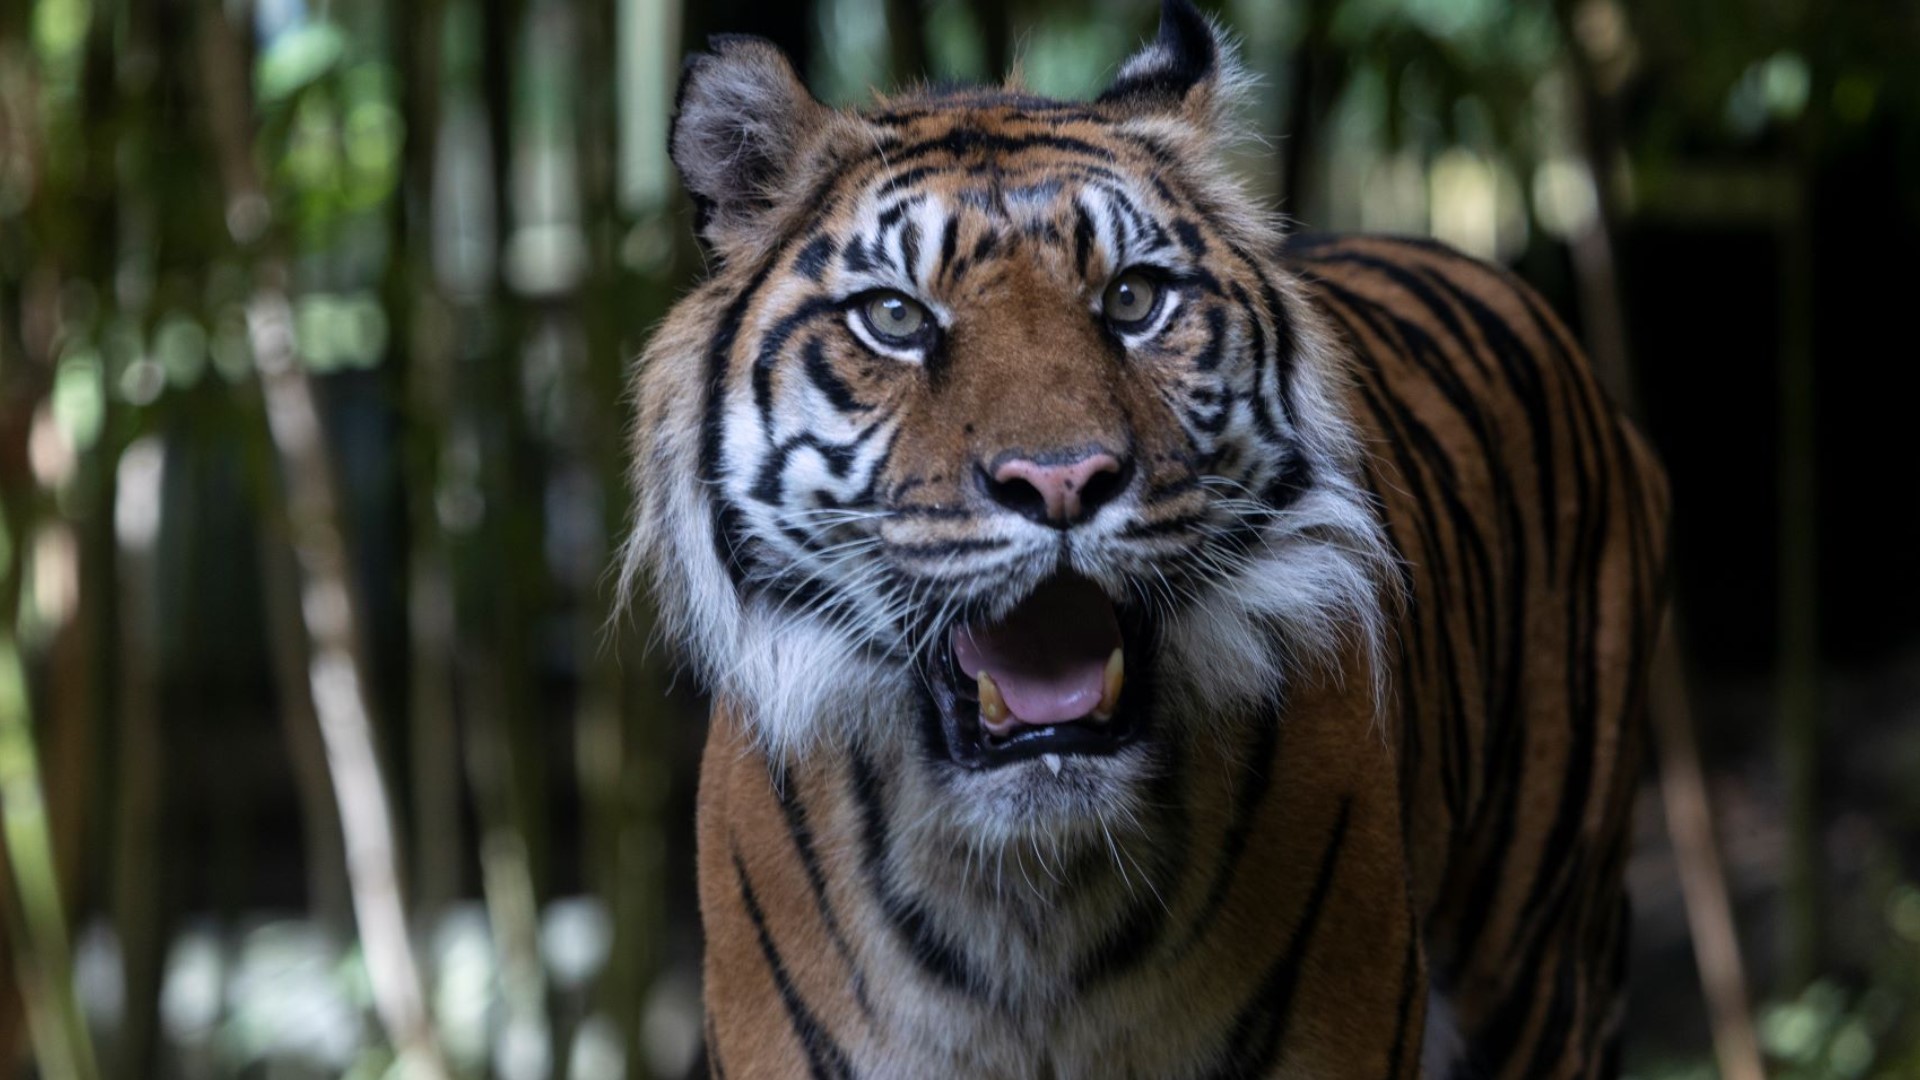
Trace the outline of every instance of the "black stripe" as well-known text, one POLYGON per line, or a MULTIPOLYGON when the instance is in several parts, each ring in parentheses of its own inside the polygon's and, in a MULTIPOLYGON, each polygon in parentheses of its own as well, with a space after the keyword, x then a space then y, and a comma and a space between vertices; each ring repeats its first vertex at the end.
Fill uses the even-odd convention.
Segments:
POLYGON ((889 831, 879 778, 865 754, 856 752, 851 757, 852 786, 861 814, 861 862, 870 889, 891 929, 896 933, 917 967, 939 984, 977 1001, 987 998, 986 982, 978 976, 960 949, 948 942, 934 927, 931 915, 920 902, 898 890, 888 867, 889 831))
POLYGON ((959 219, 956 215, 948 217, 943 228, 938 264, 935 273, 936 278, 951 272, 957 250, 959 219))
POLYGON ((738 526, 737 509, 731 507, 724 494, 721 461, 723 434, 722 418, 729 361, 746 310, 771 273, 775 261, 770 259, 758 269, 741 292, 726 308, 713 335, 709 340, 699 460, 699 475, 712 501, 712 530, 716 553, 737 587, 745 577, 745 553, 730 530, 738 526))
POLYGON ((1120 534, 1126 539, 1149 539, 1168 535, 1183 534, 1197 530, 1207 523, 1207 515, 1203 512, 1192 512, 1157 520, 1136 520, 1129 523, 1120 534))
POLYGON ((1074 204, 1075 226, 1073 230, 1076 268, 1079 275, 1085 277, 1090 259, 1094 237, 1094 226, 1083 205, 1076 201, 1074 204))
POLYGON ((1210 372, 1217 369, 1224 356, 1226 328, 1226 310, 1216 305, 1208 308, 1205 317, 1208 333, 1206 342, 1194 362, 1197 369, 1204 372, 1210 372))
MULTIPOLYGON (((1409 516, 1415 536, 1410 538, 1397 535, 1391 515, 1385 518, 1388 538, 1407 573, 1409 611, 1400 635, 1404 652, 1416 663, 1416 677, 1401 679, 1403 726, 1412 733, 1421 731, 1421 697, 1410 688, 1429 687, 1436 678, 1439 689, 1427 691, 1425 705, 1436 711, 1435 725, 1442 734, 1440 775, 1444 805, 1453 823, 1463 822, 1470 813, 1468 766, 1472 733, 1467 717, 1458 653, 1461 647, 1442 619, 1424 618, 1426 607, 1439 614, 1454 610, 1449 598, 1457 578, 1471 585, 1440 543, 1436 530, 1443 520, 1433 490, 1450 491, 1443 476, 1430 489, 1426 470, 1418 467, 1407 448, 1410 442, 1400 427, 1399 406, 1363 379, 1358 385, 1361 402, 1372 415, 1375 429, 1390 436, 1383 443, 1395 466, 1396 488, 1416 505, 1409 516), (1427 589, 1418 590, 1416 565, 1428 568, 1427 589), (1431 666, 1428 662, 1429 648, 1440 654, 1431 666)), ((1369 474, 1370 490, 1381 499, 1388 489, 1377 472, 1369 474)), ((1462 511, 1456 499, 1445 499, 1449 514, 1462 511)))
POLYGON ((1008 546, 1009 541, 998 538, 962 538, 950 540, 915 543, 897 543, 890 545, 889 550, 896 555, 927 559, 962 554, 1001 550, 1008 546))
POLYGON ((947 170, 943 166, 926 165, 895 174, 883 183, 876 194, 881 197, 885 197, 914 184, 930 175, 947 170))
POLYGON ((1181 244, 1191 256, 1198 258, 1206 254, 1207 248, 1204 236, 1198 226, 1191 220, 1184 218, 1177 218, 1173 223, 1174 232, 1181 244))
POLYGON ((1099 161, 1113 161, 1114 155, 1110 148, 1073 137, 1051 134, 1005 135, 967 126, 959 126, 941 136, 909 144, 887 155, 890 165, 897 167, 930 155, 943 154, 959 157, 971 154, 997 154, 1008 155, 1030 150, 1043 149, 1081 155, 1099 161))
MULTIPOLYGON (((1475 828, 1496 838, 1495 848, 1507 844, 1516 826, 1511 792, 1499 789, 1508 768, 1520 762, 1520 734, 1514 722, 1524 664, 1525 590, 1528 562, 1524 516, 1503 471, 1488 469, 1499 533, 1488 537, 1483 520, 1461 501, 1453 456, 1437 436, 1401 405, 1396 394, 1383 396, 1419 453, 1441 476, 1435 487, 1453 525, 1451 539, 1461 564, 1464 610, 1478 626, 1477 640, 1487 644, 1489 657, 1501 660, 1497 669, 1484 672, 1482 712, 1490 721, 1480 764, 1484 788, 1498 791, 1501 800, 1493 809, 1493 821, 1475 828), (1506 556, 1497 576, 1492 570, 1495 551, 1506 556), (1496 543, 1497 536, 1511 537, 1511 542, 1496 543)), ((1490 462, 1502 459, 1482 398, 1462 383, 1448 354, 1420 325, 1325 280, 1319 286, 1369 323, 1384 341, 1397 344, 1400 351, 1459 415, 1478 445, 1481 460, 1490 462)), ((1495 872, 1480 883, 1482 894, 1465 914, 1471 941, 1490 910, 1492 891, 1500 882, 1495 872)), ((1435 610, 1454 610, 1452 603, 1442 603, 1435 610)))
MULTIPOLYGON (((1412 899, 1407 900, 1409 911, 1407 934, 1408 939, 1401 977, 1402 991, 1398 1005, 1394 1040, 1390 1050, 1388 1065, 1385 1076, 1389 1080, 1399 1080, 1408 1042, 1407 1035, 1415 1026, 1414 1008, 1423 982, 1419 977, 1420 940, 1417 918, 1412 909, 1412 899)), ((1413 1060, 1413 1069, 1417 1073, 1419 1067, 1417 1054, 1413 1060)))
POLYGON ((822 235, 813 240, 794 258, 794 269, 811 280, 818 282, 822 280, 826 266, 835 253, 836 247, 835 241, 831 237, 822 235))
MULTIPOLYGON (((1525 1076, 1552 1075, 1555 1066, 1565 1058, 1577 1018, 1576 1011, 1580 994, 1577 962, 1570 956, 1562 955, 1558 961, 1539 1029, 1536 1033, 1529 1065, 1521 1074, 1525 1076)), ((1561 951, 1569 952, 1578 939, 1570 934, 1561 951)), ((1529 996, 1537 995, 1537 988, 1528 987, 1529 996)))
POLYGON ((863 1014, 870 1018, 873 1014, 864 973, 855 958, 828 895, 826 880, 814 844, 812 827, 798 789, 798 777, 788 774, 783 782, 775 785, 779 803, 786 821, 789 837, 800 860, 819 916, 831 942, 849 970, 856 1003, 863 1014))
POLYGON ((1190 950, 1215 923, 1243 863, 1257 816, 1270 791, 1281 731, 1281 706, 1277 703, 1270 707, 1268 720, 1256 726, 1253 743, 1246 757, 1247 778, 1244 786, 1233 792, 1231 820, 1220 842, 1219 853, 1205 898, 1192 919, 1178 951, 1183 954, 1190 950))
POLYGON ((763 460, 748 495, 755 500, 774 507, 781 507, 785 496, 784 475, 786 467, 793 454, 802 449, 809 449, 819 454, 833 478, 844 479, 851 468, 855 455, 880 426, 876 423, 863 428, 849 444, 837 444, 821 439, 811 433, 804 433, 781 442, 763 460))
POLYGON ((907 221, 901 229, 901 248, 903 265, 902 270, 906 277, 913 279, 919 260, 921 237, 921 231, 917 222, 907 221))
POLYGON ((927 195, 917 193, 894 202, 882 209, 877 216, 877 229, 881 237, 903 218, 907 211, 924 203, 927 195))
POLYGON ((889 508, 889 513, 897 517, 911 517, 934 520, 967 520, 974 517, 974 512, 964 507, 936 505, 906 504, 897 504, 889 508))
POLYGON ((804 373, 833 408, 842 413, 871 412, 872 406, 859 401, 847 383, 835 371, 825 355, 823 339, 816 337, 808 340, 802 348, 802 365, 804 373))
POLYGON ((1173 242, 1155 216, 1143 213, 1129 193, 1121 188, 1103 185, 1112 205, 1116 205, 1128 218, 1133 228, 1134 235, 1146 235, 1149 239, 1148 246, 1157 250, 1171 247, 1173 242))
MULTIPOLYGON (((1185 758, 1176 745, 1164 743, 1161 753, 1165 759, 1156 770, 1144 803, 1163 812, 1151 867, 1135 867, 1147 879, 1145 891, 1133 891, 1131 907, 1099 944, 1074 965, 1074 984, 1080 994, 1103 982, 1128 974, 1150 956, 1157 955, 1153 947, 1161 941, 1170 913, 1153 879, 1168 883, 1184 880, 1187 862, 1192 852, 1191 820, 1180 797, 1181 778, 1185 770, 1185 758)), ((1145 694, 1150 699, 1154 690, 1146 687, 1145 694)))
POLYGON ((708 1011, 703 1021, 703 1029, 706 1055, 709 1067, 710 1080, 724 1080, 727 1074, 719 1054, 718 1041, 712 1013, 708 1011))
POLYGON ((806 1056, 810 1075, 818 1080, 849 1080, 855 1075, 849 1060, 797 991, 769 931, 764 915, 736 845, 732 857, 739 891, 756 934, 760 948, 794 1033, 806 1056))
MULTIPOLYGON (((1420 539, 1421 550, 1398 549, 1403 560, 1428 567, 1427 584, 1435 613, 1460 610, 1481 623, 1480 640, 1487 640, 1491 622, 1492 559, 1473 514, 1460 497, 1461 482, 1437 435, 1420 422, 1390 388, 1373 386, 1378 370, 1362 367, 1359 385, 1361 402, 1373 413, 1375 428, 1390 436, 1383 445, 1396 461, 1401 490, 1417 504, 1418 512, 1408 515, 1420 539), (1449 549, 1437 531, 1442 523, 1451 524, 1449 549), (1463 599, 1451 598, 1457 587, 1463 599)), ((1456 823, 1464 822, 1477 811, 1477 798, 1467 794, 1479 788, 1469 773, 1471 731, 1458 654, 1463 648, 1443 620, 1436 623, 1418 617, 1423 597, 1417 592, 1407 629, 1440 651, 1441 702, 1445 705, 1436 725, 1453 736, 1446 748, 1450 759, 1442 775, 1449 786, 1448 805, 1456 823)), ((1331 303, 1324 304, 1365 356, 1364 344, 1352 320, 1358 317, 1391 345, 1394 323, 1367 301, 1329 282, 1318 283, 1331 303)), ((1483 700, 1479 707, 1484 712, 1494 706, 1483 700)), ((1376 483, 1375 496, 1387 495, 1376 483)), ((1412 707, 1412 695, 1402 695, 1412 707)))
POLYGON ((792 335, 808 322, 822 315, 839 311, 839 303, 829 297, 813 297, 804 302, 777 322, 760 341, 751 375, 752 392, 756 408, 764 418, 769 418, 772 410, 772 373, 792 335))
POLYGON ((1330 892, 1352 810, 1351 796, 1343 797, 1334 827, 1322 854, 1313 888, 1283 950, 1239 1013, 1225 1049, 1223 1065, 1212 1074, 1224 1080, 1263 1076, 1271 1069, 1286 1034, 1294 993, 1301 975, 1302 964, 1330 892))

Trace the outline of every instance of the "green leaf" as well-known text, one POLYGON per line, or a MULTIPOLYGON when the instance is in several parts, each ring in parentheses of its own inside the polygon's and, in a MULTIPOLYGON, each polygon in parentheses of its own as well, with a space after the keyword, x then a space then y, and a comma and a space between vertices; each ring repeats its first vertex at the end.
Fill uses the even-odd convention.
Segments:
POLYGON ((346 37, 338 27, 326 22, 311 22, 289 30, 276 37, 259 59, 256 75, 257 94, 264 103, 280 101, 322 78, 341 62, 346 52, 346 37))

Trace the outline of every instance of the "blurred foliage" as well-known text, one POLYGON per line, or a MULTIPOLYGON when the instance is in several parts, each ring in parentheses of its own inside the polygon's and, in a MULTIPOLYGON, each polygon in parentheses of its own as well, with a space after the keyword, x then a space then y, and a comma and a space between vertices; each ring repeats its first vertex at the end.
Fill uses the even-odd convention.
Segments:
MULTIPOLYGON (((400 1076, 348 907, 339 822, 305 675, 304 595, 291 564, 284 464, 269 433, 260 377, 263 301, 285 292, 293 355, 317 392, 341 495, 335 530, 348 541, 380 773, 395 795, 404 884, 438 1046, 459 1076, 683 1076, 698 1060, 697 940, 687 877, 698 703, 645 656, 645 610, 614 635, 608 566, 624 519, 625 361, 700 266, 661 146, 679 52, 714 30, 760 31, 802 57, 816 92, 841 104, 908 81, 994 79, 1012 60, 1039 93, 1090 94, 1152 25, 1149 0, 807 0, 778 7, 624 0, 10 0, 0 10, 0 700, 7 832, 26 829, 4 885, 75 945, 12 918, 0 946, 29 980, 70 968, 108 1076, 400 1076)), ((1707 251, 1740 228, 1770 237, 1808 226, 1810 192, 1878 168, 1920 176, 1920 7, 1894 0, 1326 0, 1225 0, 1216 13, 1239 34, 1254 83, 1249 120, 1263 139, 1239 160, 1250 185, 1306 226, 1424 232, 1518 267, 1594 336, 1619 318, 1593 296, 1639 227, 1679 228, 1707 251)), ((1805 986, 1779 979, 1759 1026, 1781 1077, 1920 1076, 1920 904, 1908 823, 1892 824, 1874 884, 1838 874, 1833 889, 1880 897, 1878 915, 1805 986)), ((1704 1028, 1656 1021, 1632 1033, 1637 1077, 1711 1076, 1704 1028)), ((1749 733, 1722 767, 1765 771, 1770 745, 1749 733)), ((0 981, 0 1056, 19 1042, 13 984, 0 981)), ((1887 227, 1920 217, 1920 185, 1899 183, 1887 227)), ((1765 960, 1775 943, 1749 929, 1748 947, 1765 960)))

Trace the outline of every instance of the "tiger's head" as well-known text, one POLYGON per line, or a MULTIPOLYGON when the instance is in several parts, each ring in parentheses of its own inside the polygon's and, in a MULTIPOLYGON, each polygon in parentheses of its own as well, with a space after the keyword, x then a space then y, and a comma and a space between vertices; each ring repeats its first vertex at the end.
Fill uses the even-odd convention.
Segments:
POLYGON ((1276 261, 1279 230, 1227 173, 1237 68, 1215 29, 1185 1, 1166 3, 1159 34, 1092 103, 1047 101, 1013 89, 928 92, 838 111, 813 99, 775 47, 753 38, 721 38, 686 66, 670 145, 716 269, 657 332, 638 374, 637 517, 625 570, 650 579, 663 627, 778 763, 851 746, 898 761, 952 822, 985 836, 1057 835, 1128 813, 1182 745, 1272 720, 1288 682, 1378 642, 1386 554, 1344 402, 1343 355, 1276 261))

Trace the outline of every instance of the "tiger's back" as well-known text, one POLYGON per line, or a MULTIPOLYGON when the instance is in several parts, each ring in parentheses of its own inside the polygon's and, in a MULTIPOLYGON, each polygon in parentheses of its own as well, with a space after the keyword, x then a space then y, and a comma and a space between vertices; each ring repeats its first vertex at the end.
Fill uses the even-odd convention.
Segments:
POLYGON ((1616 411, 1568 330, 1533 291, 1507 273, 1429 241, 1305 237, 1289 242, 1288 256, 1354 349, 1356 414, 1370 434, 1372 483, 1404 567, 1410 606, 1394 645, 1392 684, 1411 881, 1428 930, 1428 961, 1476 1047, 1486 1075, 1606 1075, 1615 1070, 1597 1057, 1614 1047, 1628 917, 1622 877, 1641 748, 1648 665, 1661 626, 1668 493, 1664 474, 1644 440, 1616 411), (1590 1055, 1569 1074, 1556 1054, 1570 1045, 1590 1055))

